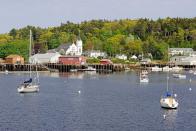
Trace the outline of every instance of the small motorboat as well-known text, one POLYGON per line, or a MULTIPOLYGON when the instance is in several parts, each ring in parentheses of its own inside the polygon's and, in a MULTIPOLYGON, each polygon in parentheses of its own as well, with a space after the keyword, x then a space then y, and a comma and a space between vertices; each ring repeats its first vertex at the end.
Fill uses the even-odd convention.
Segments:
POLYGON ((178 74, 173 74, 173 77, 176 78, 182 79, 186 79, 186 75, 178 74))
POLYGON ((86 67, 88 68, 83 69, 79 69, 76 71, 96 71, 96 68, 94 68, 90 66, 86 67))

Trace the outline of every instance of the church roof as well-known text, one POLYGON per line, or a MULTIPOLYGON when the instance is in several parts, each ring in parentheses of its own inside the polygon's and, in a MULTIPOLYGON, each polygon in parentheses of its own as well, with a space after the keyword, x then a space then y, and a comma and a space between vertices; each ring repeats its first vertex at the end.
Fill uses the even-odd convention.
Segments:
POLYGON ((58 52, 62 49, 66 50, 65 51, 73 44, 71 43, 65 43, 67 44, 62 44, 54 50, 58 51, 56 52, 58 52))

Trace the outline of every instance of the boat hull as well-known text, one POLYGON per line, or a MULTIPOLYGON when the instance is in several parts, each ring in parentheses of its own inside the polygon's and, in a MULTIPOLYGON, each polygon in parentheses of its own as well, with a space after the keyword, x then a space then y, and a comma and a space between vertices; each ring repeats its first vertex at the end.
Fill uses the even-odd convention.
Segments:
POLYGON ((160 103, 162 108, 171 109, 177 109, 178 105, 178 103, 175 98, 171 97, 167 97, 165 98, 161 98, 160 103))
POLYGON ((37 85, 23 85, 19 86, 17 90, 18 90, 19 93, 32 93, 40 91, 39 90, 39 86, 37 85))
POLYGON ((147 79, 140 79, 140 83, 148 83, 149 81, 149 79, 145 78, 147 79))
POLYGON ((182 79, 186 79, 186 75, 178 74, 173 74, 173 77, 176 78, 182 79))

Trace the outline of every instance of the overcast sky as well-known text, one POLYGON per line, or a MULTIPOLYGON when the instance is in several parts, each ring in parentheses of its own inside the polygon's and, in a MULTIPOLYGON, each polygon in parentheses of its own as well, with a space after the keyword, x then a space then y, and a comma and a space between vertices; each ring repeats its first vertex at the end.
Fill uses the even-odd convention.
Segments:
POLYGON ((9 32, 13 28, 20 28, 29 25, 44 27, 53 26, 57 26, 61 23, 65 23, 66 21, 70 21, 78 23, 85 20, 98 19, 107 19, 111 20, 116 19, 131 18, 129 19, 144 18, 153 18, 153 19, 169 17, 196 17, 196 0, 0 0, 0 33, 4 33, 9 32))

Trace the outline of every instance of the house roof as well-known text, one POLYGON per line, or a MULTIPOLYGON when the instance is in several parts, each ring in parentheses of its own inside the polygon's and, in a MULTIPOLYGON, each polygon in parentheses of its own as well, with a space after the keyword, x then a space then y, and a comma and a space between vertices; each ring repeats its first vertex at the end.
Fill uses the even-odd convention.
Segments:
POLYGON ((170 51, 177 50, 189 51, 193 51, 193 49, 191 48, 169 48, 170 51))
POLYGON ((43 54, 36 54, 31 57, 33 58, 37 58, 44 59, 48 59, 54 56, 59 55, 60 57, 60 54, 58 53, 47 53, 43 54))
POLYGON ((18 57, 22 57, 22 56, 15 54, 11 54, 13 55, 9 55, 5 58, 11 58, 18 57))
POLYGON ((83 56, 69 56, 63 55, 59 57, 64 58, 76 58, 85 57, 83 56))
POLYGON ((53 49, 47 51, 47 53, 54 53, 59 52, 62 48, 65 52, 72 44, 73 43, 66 43, 59 45, 57 48, 53 49))
POLYGON ((55 49, 55 50, 59 52, 62 48, 63 49, 66 51, 70 46, 71 45, 73 44, 71 43, 67 43, 65 44, 61 44, 60 46, 55 49))

